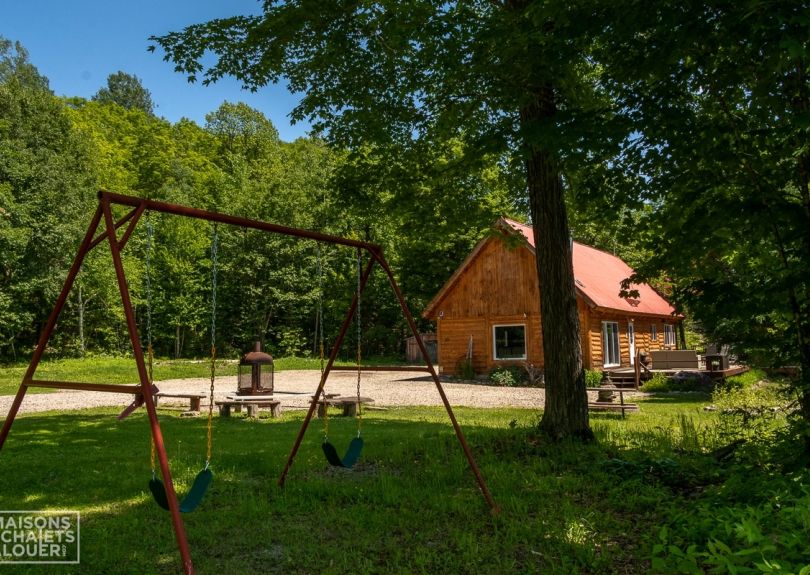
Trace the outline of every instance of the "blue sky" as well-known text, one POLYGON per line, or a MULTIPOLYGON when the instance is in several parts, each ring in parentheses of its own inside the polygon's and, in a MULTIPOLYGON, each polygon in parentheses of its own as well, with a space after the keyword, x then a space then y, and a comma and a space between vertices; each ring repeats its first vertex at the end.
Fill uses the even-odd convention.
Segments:
POLYGON ((310 127, 302 123, 291 126, 288 115, 299 99, 282 85, 268 86, 255 93, 241 90, 238 82, 229 78, 207 87, 188 83, 183 76, 174 72, 172 64, 163 61, 162 51, 147 52, 148 37, 178 30, 187 25, 222 17, 261 12, 261 3, 257 0, 146 0, 130 1, 108 0, 77 0, 70 2, 51 0, 0 0, 0 35, 12 41, 20 41, 29 53, 30 60, 49 81, 54 94, 89 98, 105 85, 108 75, 120 70, 138 76, 149 91, 156 106, 156 114, 174 123, 184 116, 203 126, 206 113, 216 110, 223 101, 243 102, 263 112, 277 127, 283 140, 289 141, 306 134, 310 127))

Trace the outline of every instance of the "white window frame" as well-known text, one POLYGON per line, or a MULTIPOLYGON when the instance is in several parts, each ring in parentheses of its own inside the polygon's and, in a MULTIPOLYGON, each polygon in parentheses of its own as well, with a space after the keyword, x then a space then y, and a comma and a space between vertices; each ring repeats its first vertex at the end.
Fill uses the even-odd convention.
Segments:
POLYGON ((675 326, 670 324, 664 324, 664 346, 669 346, 676 347, 675 326))
POLYGON ((658 341, 658 336, 657 325, 655 324, 651 324, 650 335, 650 340, 653 341, 658 341))
POLYGON ((603 367, 617 367, 621 365, 621 355, 619 324, 617 321, 602 321, 602 343, 603 367), (608 325, 613 326, 614 330, 613 332, 615 345, 615 357, 608 357, 613 354, 609 354, 610 346, 608 340, 608 325), (609 362, 609 360, 615 358, 616 362, 609 362))
POLYGON ((527 337, 528 332, 525 323, 516 323, 512 324, 496 324, 492 326, 492 356, 494 361, 519 361, 527 359, 527 350, 528 346, 527 337), (496 332, 497 328, 509 328, 512 327, 522 327, 524 335, 523 349, 524 347, 523 355, 520 357, 514 357, 502 358, 497 356, 497 339, 496 332))

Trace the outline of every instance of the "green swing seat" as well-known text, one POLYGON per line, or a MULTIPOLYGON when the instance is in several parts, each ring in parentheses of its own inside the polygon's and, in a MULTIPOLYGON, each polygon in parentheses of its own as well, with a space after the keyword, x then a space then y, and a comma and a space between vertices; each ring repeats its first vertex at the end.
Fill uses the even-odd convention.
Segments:
MULTIPOLYGON (((194 511, 200 504, 205 494, 213 479, 213 474, 211 470, 206 467, 198 473, 189 492, 182 500, 179 506, 181 512, 186 513, 194 511)), ((160 507, 166 510, 170 509, 167 495, 165 487, 162 481, 154 475, 149 482, 149 487, 155 501, 160 507)))
POLYGON ((362 437, 355 437, 351 442, 343 459, 338 454, 336 448, 328 441, 323 441, 322 448, 327 460, 332 466, 341 467, 349 469, 353 468, 360 456, 364 445, 362 437))

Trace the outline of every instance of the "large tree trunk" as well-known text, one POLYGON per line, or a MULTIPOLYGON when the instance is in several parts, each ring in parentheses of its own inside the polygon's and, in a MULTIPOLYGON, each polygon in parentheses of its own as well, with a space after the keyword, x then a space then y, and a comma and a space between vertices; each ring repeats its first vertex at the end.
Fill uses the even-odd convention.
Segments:
MULTIPOLYGON (((550 152, 536 145, 528 144, 526 162, 529 197, 534 234, 537 269, 540 282, 540 296, 546 390, 545 410, 539 427, 554 438, 574 437, 589 440, 594 438, 589 425, 586 390, 582 359, 581 341, 572 262, 572 250, 562 183, 558 168, 550 152)), ((537 96, 535 101, 520 110, 520 121, 524 134, 537 133, 539 124, 550 119, 556 111, 551 87, 545 87, 537 96)))

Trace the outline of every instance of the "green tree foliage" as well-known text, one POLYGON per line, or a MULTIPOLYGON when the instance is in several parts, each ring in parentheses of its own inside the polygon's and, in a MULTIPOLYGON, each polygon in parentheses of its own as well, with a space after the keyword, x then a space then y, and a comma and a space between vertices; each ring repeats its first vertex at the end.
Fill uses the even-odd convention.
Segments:
MULTIPOLYGON (((323 228, 329 223, 322 204, 317 201, 325 195, 330 175, 330 152, 316 142, 300 141, 290 144, 281 144, 276 128, 263 114, 245 105, 225 103, 207 117, 206 130, 215 137, 218 161, 225 183, 221 199, 224 210, 245 217, 274 222, 293 227, 323 228)), ((315 309, 312 279, 315 269, 314 244, 275 235, 231 228, 223 229, 220 256, 223 281, 223 321, 232 345, 238 349, 248 349, 253 340, 259 340, 281 353, 300 353, 308 349, 310 317, 315 309)))
POLYGON ((6 84, 13 81, 27 88, 38 90, 49 90, 49 80, 40 74, 34 65, 30 63, 27 50, 18 42, 13 42, 0 36, 0 53, 2 57, 0 61, 0 84, 6 84))
MULTIPOLYGON (((226 103, 209 115, 205 128, 184 120, 173 126, 138 110, 123 111, 119 106, 90 102, 71 102, 76 126, 89 138, 98 152, 97 185, 102 188, 294 226, 327 229, 329 222, 327 194, 334 156, 323 144, 310 140, 282 143, 274 126, 263 114, 245 105, 226 103)), ((272 352, 292 353, 310 349, 312 316, 315 308, 312 282, 314 246, 280 237, 221 226, 217 230, 219 240, 218 321, 222 353, 235 353, 249 348, 255 338, 263 341, 272 352)), ((205 356, 209 349, 212 226, 203 222, 157 214, 151 216, 153 230, 151 264, 153 342, 158 353, 175 356, 205 356)), ((144 266, 147 228, 142 224, 132 241, 125 264, 141 322, 146 315, 144 266)), ((99 297, 88 303, 88 318, 95 310, 120 322, 122 318, 114 290, 110 298, 99 297)), ((116 335, 126 333, 119 327, 95 332, 102 348, 115 347, 116 335)), ((90 259, 98 264, 98 270, 109 269, 109 257, 101 250, 90 259)), ((93 288, 109 287, 110 282, 87 285, 88 296, 93 288)))
MULTIPOLYGON (((510 208, 508 173, 497 154, 489 155, 472 174, 467 167, 464 140, 454 139, 434 148, 368 148, 352 156, 335 152, 320 138, 301 138, 290 144, 280 141, 276 128, 260 112, 240 103, 225 103, 208 115, 205 127, 184 119, 173 125, 136 106, 130 108, 102 99, 55 99, 21 47, 5 43, 0 67, 4 117, 0 127, 3 177, 0 181, 0 261, 3 271, 0 293, 0 358, 29 351, 61 285, 93 208, 97 189, 157 199, 383 243, 415 309, 419 309, 453 270, 448 256, 459 262, 493 219, 510 208), (409 195, 419 200, 414 208, 409 195)), ((315 315, 322 295, 327 344, 333 340, 357 284, 355 252, 324 245, 219 226, 218 344, 221 354, 238 355, 259 338, 272 353, 317 353, 315 315), (319 254, 325 277, 322 294, 316 276, 319 254)), ((141 220, 124 253, 124 264, 142 335, 146 336, 146 271, 147 219, 153 230, 150 273, 153 345, 161 356, 205 356, 209 351, 212 228, 209 224, 153 213, 141 220)), ((48 349, 61 355, 99 351, 127 353, 130 348, 121 304, 106 242, 88 254, 48 349)), ((401 354, 404 331, 401 315, 385 278, 377 275, 363 301, 364 354, 401 354)), ((355 337, 353 329, 343 354, 352 358, 355 337)))
POLYGON ((34 340, 61 286, 61 282, 72 260, 71 252, 81 233, 82 221, 94 200, 87 175, 90 161, 85 141, 73 131, 68 115, 60 101, 49 91, 47 82, 28 61, 27 54, 21 47, 0 38, 0 318, 0 353, 17 354, 15 339, 26 352, 34 340))
MULTIPOLYGON (((498 156, 504 166, 523 166, 522 191, 527 189, 538 249, 538 271, 546 288, 541 292, 547 396, 542 426, 555 435, 590 437, 562 174, 586 161, 597 162, 624 137, 624 123, 615 123, 609 102, 599 95, 598 68, 589 56, 595 32, 605 25, 598 11, 581 3, 512 0, 438 3, 416 0, 405 2, 319 3, 316 8, 307 1, 268 2, 262 15, 216 20, 153 39, 165 49, 170 60, 193 81, 213 82, 225 75, 234 75, 252 90, 285 77, 294 91, 306 93, 292 117, 307 118, 331 141, 356 152, 369 145, 409 152, 461 140, 470 166, 481 165, 483 157, 498 156), (209 49, 218 57, 209 68, 202 61, 209 49)), ((454 190, 463 197, 467 189, 454 190)))
MULTIPOLYGON (((634 34, 616 32, 604 45, 616 95, 633 115, 639 137, 629 144, 622 160, 629 169, 640 174, 637 197, 650 198, 649 228, 655 231, 655 250, 641 271, 648 277, 664 273, 674 281, 673 297, 702 323, 711 341, 734 344, 735 349, 760 363, 780 365, 792 363, 802 365, 802 380, 797 384, 805 426, 810 423, 810 149, 807 132, 810 123, 810 83, 806 74, 810 58, 810 22, 806 2, 744 2, 718 4, 695 2, 619 3, 616 10, 634 14, 634 34)), ((805 427, 806 444, 810 453, 810 427, 805 427)))
POLYGON ((128 110, 138 109, 149 115, 154 115, 154 107, 149 90, 143 87, 141 80, 136 76, 121 71, 108 75, 107 86, 99 89, 92 99, 102 103, 114 103, 128 110))
MULTIPOLYGON (((203 130, 190 122, 182 121, 174 126, 139 109, 125 109, 116 104, 74 99, 68 102, 74 129, 83 136, 92 150, 94 161, 89 172, 93 178, 93 188, 158 199, 171 199, 180 203, 199 203, 207 196, 218 175, 210 156, 212 143, 203 130)), ((204 295, 205 275, 184 273, 204 257, 208 240, 201 229, 202 239, 198 238, 177 219, 168 219, 156 235, 153 264, 164 282, 155 281, 154 297, 158 310, 154 327, 155 334, 164 345, 157 348, 162 353, 177 355, 186 351, 195 352, 200 346, 183 347, 188 333, 201 333, 203 323, 200 317, 206 305, 204 295), (166 292, 161 288, 174 285, 166 292)), ((111 261, 105 245, 90 254, 79 281, 83 289, 83 299, 74 298, 69 301, 64 327, 76 325, 76 332, 84 332, 89 347, 101 349, 126 350, 128 345, 123 313, 111 269, 111 261), (82 320, 88 325, 79 327, 80 308, 82 320)), ((124 256, 127 273, 136 303, 143 303, 145 229, 141 225, 124 256)))
POLYGON ((238 155, 254 161, 265 156, 270 149, 278 147, 280 142, 277 130, 263 114, 243 103, 234 104, 225 102, 215 111, 206 116, 206 129, 217 137, 217 141, 220 153, 238 155))

